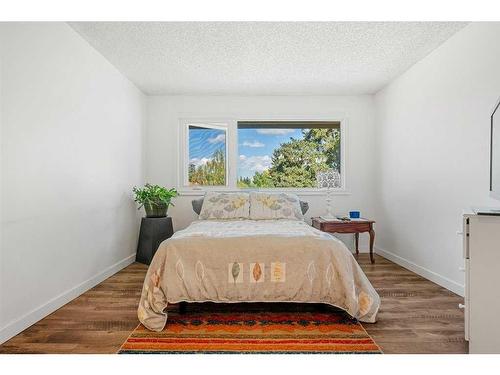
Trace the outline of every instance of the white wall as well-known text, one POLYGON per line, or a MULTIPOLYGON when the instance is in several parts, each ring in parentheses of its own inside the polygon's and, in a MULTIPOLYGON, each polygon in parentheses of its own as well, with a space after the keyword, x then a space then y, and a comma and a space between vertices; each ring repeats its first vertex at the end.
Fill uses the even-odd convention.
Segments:
POLYGON ((0 342, 15 334, 134 260, 138 228, 138 216, 130 194, 132 185, 143 183, 143 166, 142 143, 145 108, 145 96, 66 24, 58 23, 0 24, 1 65, 0 84, 2 138, 1 145, 2 205, 1 220, 2 238, 1 293, 3 297, 0 309, 0 342))
MULTIPOLYGON (((344 97, 325 96, 161 96, 148 97, 148 119, 146 147, 146 181, 175 187, 177 181, 179 162, 179 118, 249 118, 253 116, 297 116, 302 118, 309 116, 335 116, 347 118, 347 150, 346 166, 348 195, 341 195, 334 198, 335 212, 345 213, 350 209, 359 209, 365 217, 373 217, 374 213, 374 134, 374 119, 373 100, 371 96, 344 97)), ((184 228, 195 218, 190 201, 196 197, 183 195, 175 200, 176 207, 171 208, 170 214, 173 218, 176 229, 184 228)), ((325 213, 325 197, 316 195, 310 196, 303 196, 311 205, 306 217, 317 216, 325 213)), ((367 236, 362 235, 360 245, 365 251, 368 247, 367 236)), ((352 245, 352 235, 344 239, 352 245)))
POLYGON ((475 23, 466 27, 376 95, 377 161, 378 190, 376 195, 377 235, 376 245, 382 254, 459 293, 463 293, 463 274, 457 270, 462 264, 461 239, 455 232, 461 229, 461 210, 473 206, 500 205, 489 197, 489 138, 491 109, 500 95, 500 23, 475 23))
MULTIPOLYGON (((2 136, 3 132, 3 109, 2 92, 3 94, 2 84, 3 58, 2 60, 3 52, 2 54, 3 47, 2 49, 3 44, 0 42, 0 218, 3 211, 2 196, 3 188, 2 190, 3 182, 2 172, 3 158, 3 140, 2 136)), ((0 327, 2 327, 2 322, 4 321, 2 307, 4 302, 3 297, 3 279, 2 275, 3 265, 3 231, 1 223, 0 226, 0 327)), ((0 344, 2 341, 0 337, 0 344)))

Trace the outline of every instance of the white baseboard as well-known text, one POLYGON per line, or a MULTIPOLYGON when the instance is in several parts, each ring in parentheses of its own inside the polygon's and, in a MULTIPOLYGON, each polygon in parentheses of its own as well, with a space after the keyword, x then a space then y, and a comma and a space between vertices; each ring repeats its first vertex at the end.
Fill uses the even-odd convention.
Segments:
POLYGON ((374 248, 374 252, 391 261, 423 277, 455 293, 461 296, 464 296, 464 286, 448 278, 428 269, 418 265, 410 261, 395 254, 375 246, 374 248))
POLYGON ((35 309, 0 329, 0 345, 53 312, 85 292, 134 262, 136 255, 135 253, 110 266, 98 274, 92 277, 69 290, 57 296, 35 309))

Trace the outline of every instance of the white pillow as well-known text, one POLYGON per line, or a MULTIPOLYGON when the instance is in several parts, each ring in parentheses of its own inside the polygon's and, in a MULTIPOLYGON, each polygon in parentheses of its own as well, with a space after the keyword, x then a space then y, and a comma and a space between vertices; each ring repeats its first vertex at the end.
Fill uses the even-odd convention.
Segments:
POLYGON ((249 193, 231 193, 207 192, 205 195, 200 213, 199 218, 203 220, 210 219, 249 219, 249 193))
POLYGON ((255 220, 278 219, 282 219, 303 220, 303 216, 301 210, 299 198, 294 194, 280 193, 250 192, 250 219, 255 220))

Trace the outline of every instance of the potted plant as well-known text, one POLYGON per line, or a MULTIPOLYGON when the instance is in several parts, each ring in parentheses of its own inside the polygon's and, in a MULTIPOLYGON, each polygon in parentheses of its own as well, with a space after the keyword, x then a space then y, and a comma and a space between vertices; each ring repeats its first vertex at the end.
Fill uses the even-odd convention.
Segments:
POLYGON ((170 189, 157 185, 146 183, 143 188, 134 187, 133 191, 135 195, 135 202, 140 203, 139 210, 144 206, 146 213, 146 217, 150 218, 159 217, 166 217, 167 213, 168 207, 174 204, 170 201, 179 194, 177 192, 174 188, 170 189))

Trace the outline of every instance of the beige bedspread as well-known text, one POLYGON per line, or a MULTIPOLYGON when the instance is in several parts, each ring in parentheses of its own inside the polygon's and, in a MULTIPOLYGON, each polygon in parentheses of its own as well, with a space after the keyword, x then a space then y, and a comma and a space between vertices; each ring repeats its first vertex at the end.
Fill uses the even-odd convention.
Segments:
POLYGON ((231 303, 236 302, 300 302, 323 303, 339 307, 363 322, 375 322, 380 303, 380 298, 350 252, 341 241, 330 235, 319 231, 301 221, 289 220, 259 221, 246 220, 234 221, 195 221, 187 229, 178 232, 171 238, 161 244, 147 272, 138 309, 139 320, 150 330, 161 331, 167 322, 167 304, 183 301, 199 302, 206 301, 231 303))

